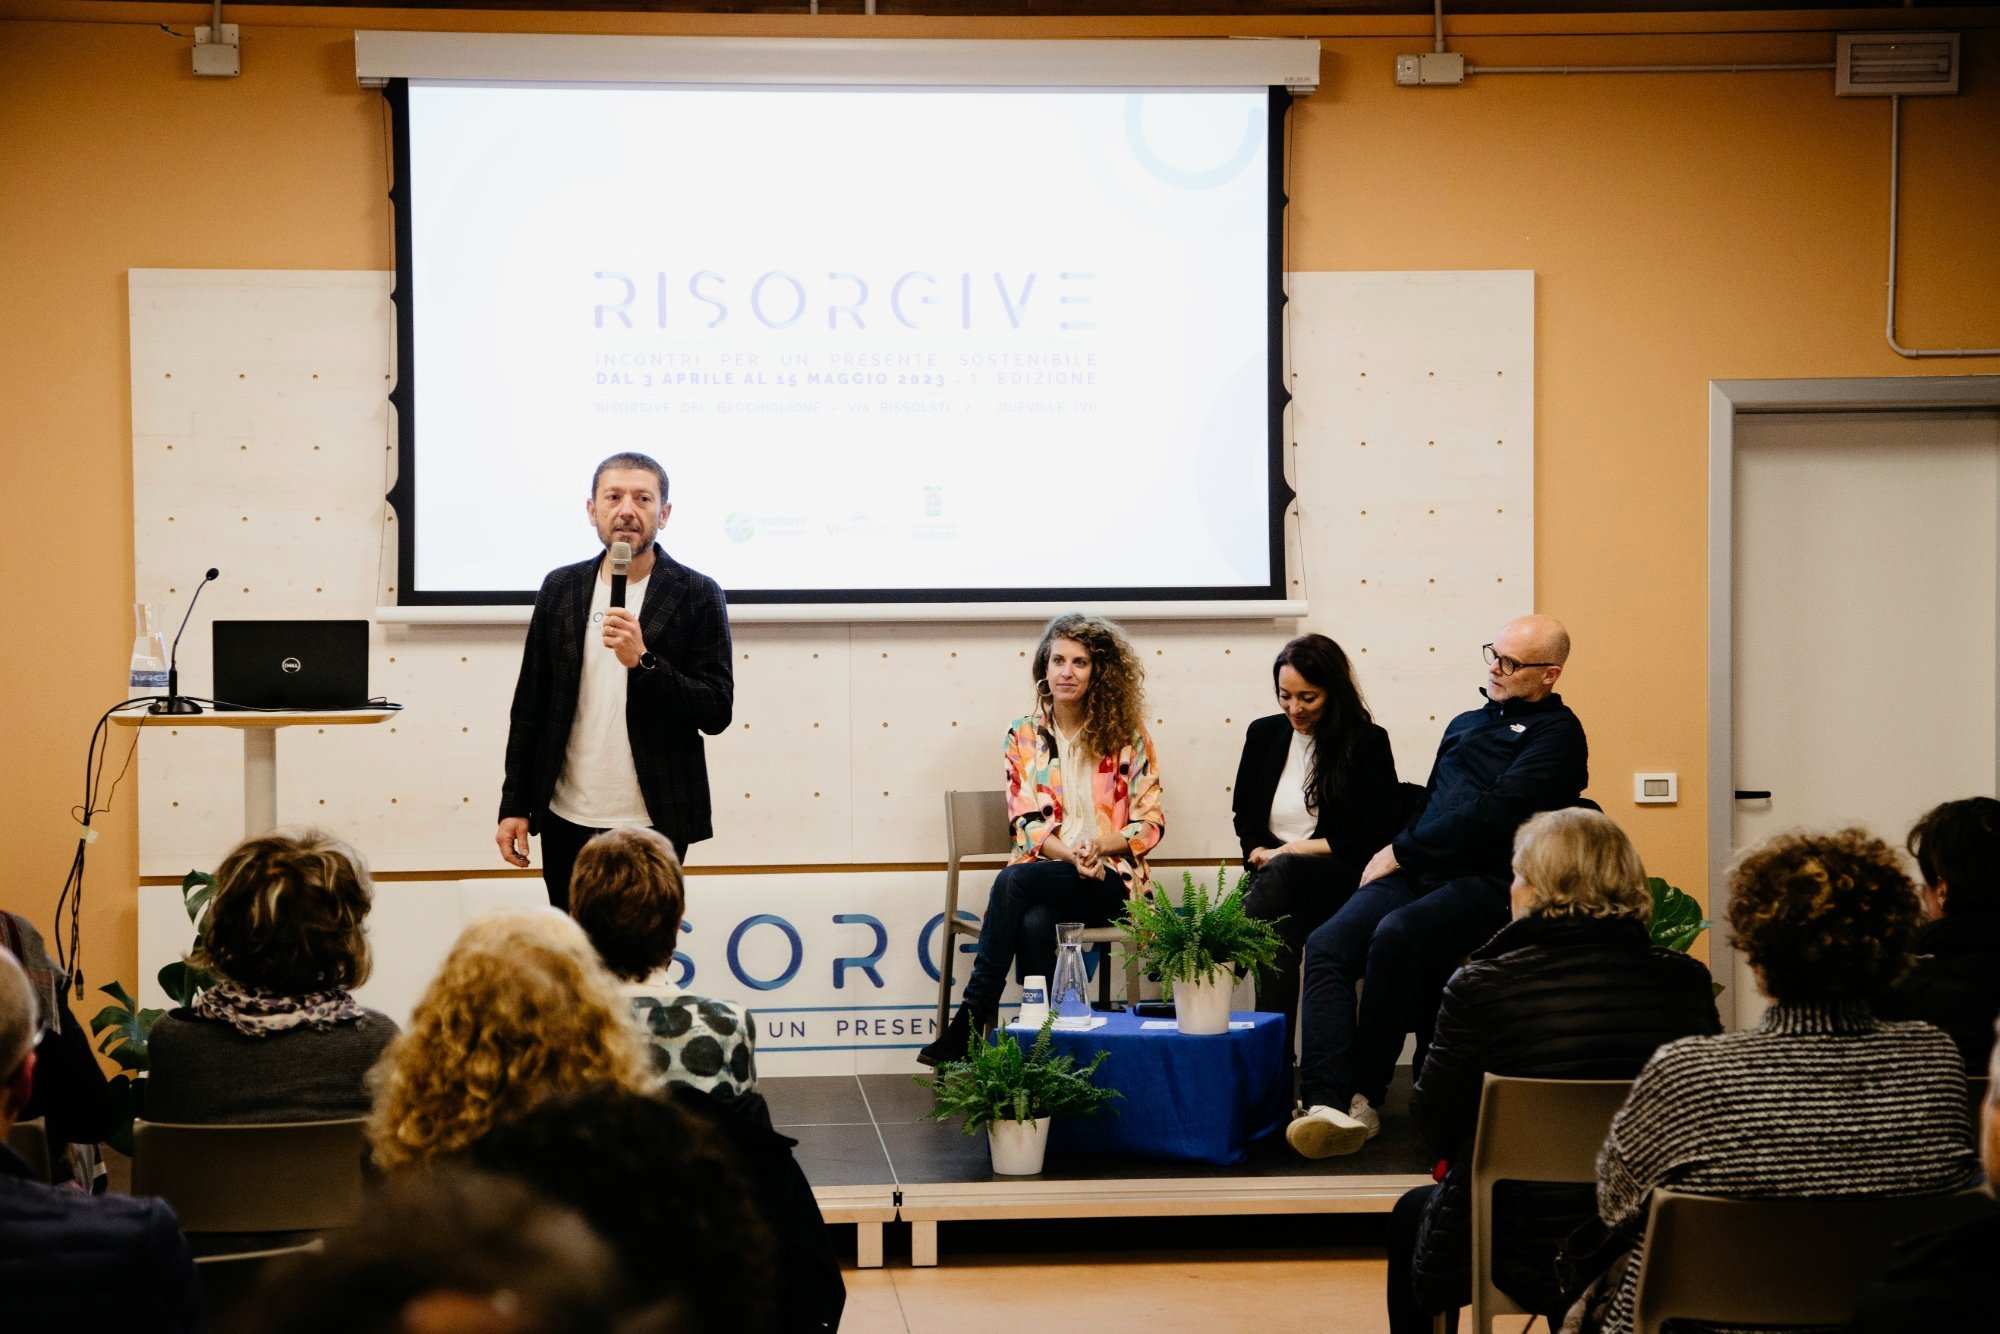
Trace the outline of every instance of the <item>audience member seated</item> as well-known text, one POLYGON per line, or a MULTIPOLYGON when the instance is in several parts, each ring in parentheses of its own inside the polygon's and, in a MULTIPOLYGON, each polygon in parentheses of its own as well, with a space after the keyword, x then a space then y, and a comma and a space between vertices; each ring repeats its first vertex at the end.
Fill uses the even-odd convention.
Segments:
POLYGON ((33 985, 11 952, 0 949, 0 1327, 12 1334, 40 1334, 44 1331, 143 1331, 147 1334, 178 1334, 203 1328, 202 1303, 191 1256, 171 1210, 162 1200, 85 1194, 29 1180, 27 1165, 5 1144, 5 1136, 29 1101, 36 1072, 40 1021, 33 985))
POLYGON ((1922 817, 1909 833, 1908 846, 1920 869, 1926 922, 1917 931, 1910 971, 1879 1007, 1885 1017, 1924 1020, 1946 1031, 1958 1046, 1969 1076, 1985 1072, 2000 1011, 2000 799, 1976 797, 1942 804, 1922 817))
POLYGON ((624 1000, 578 925, 553 909, 493 913, 468 924, 412 1013, 409 1029, 390 1046, 377 1072, 378 1091, 369 1129, 373 1160, 385 1173, 394 1174, 464 1150, 494 1127, 553 1099, 602 1088, 652 1094, 661 1084, 624 1000))
POLYGON ((0 910, 0 947, 14 953, 36 994, 40 1022, 33 1093, 17 1119, 44 1121, 54 1181, 93 1190, 103 1172, 97 1148, 111 1133, 114 1115, 108 1082, 91 1047, 91 1037, 67 1004, 69 977, 48 955, 41 935, 26 918, 0 910))
MULTIPOLYGON (((2000 1257, 2000 1209, 1990 1216, 1905 1245, 1885 1279, 1862 1292, 1848 1334, 1914 1334, 1920 1332, 1968 1331, 2000 1325, 2000 1283, 1996 1283, 1995 1257, 2000 1257)), ((1988 1068, 1988 1096, 1980 1110, 1981 1156, 1989 1194, 2000 1180, 2000 1088, 2000 1045, 1994 1046, 1988 1068)))
POLYGON ((1260 970, 1256 980, 1257 1009, 1286 1015, 1289 1033, 1295 1031, 1301 956, 1308 935, 1336 911, 1358 887, 1362 866, 1395 832, 1401 797, 1389 735, 1373 721, 1354 680, 1350 660, 1334 639, 1312 633, 1287 642, 1272 665, 1279 713, 1249 723, 1233 788, 1234 825, 1251 878, 1245 904, 1251 916, 1275 921, 1286 946, 1272 969, 1260 970))
POLYGON ((366 1115, 371 1104, 365 1076, 398 1030, 387 1016, 358 1004, 350 992, 370 975, 370 953, 364 927, 372 899, 372 884, 359 852, 321 830, 270 833, 241 843, 222 863, 194 961, 214 971, 214 981, 192 1003, 162 1016, 151 1029, 144 1117, 162 1123, 275 1123, 354 1118, 366 1115))
MULTIPOLYGON (((1920 913, 1916 892, 1889 846, 1859 829, 1834 834, 1786 834, 1746 854, 1730 877, 1729 923, 1772 1006, 1755 1029, 1684 1039, 1663 1047, 1641 1071, 1599 1157, 1598 1205, 1604 1225, 1636 1246, 1654 1187, 1725 1197, 1902 1196, 1956 1191, 1976 1179, 1962 1062, 1950 1038, 1929 1024, 1878 1019, 1871 1002, 1902 971, 1920 913)), ((1579 1328, 1629 1334, 1639 1266, 1615 1263, 1571 1315, 1579 1328)))
POLYGON ((917 1057, 928 1066, 965 1056, 974 1031, 983 1033, 994 1024, 1010 966, 1020 978, 1053 973, 1057 922, 1105 926, 1121 915, 1126 896, 1148 891, 1147 855, 1164 835, 1164 817, 1151 737, 1144 726, 1143 668, 1121 629, 1109 620, 1072 613, 1050 621, 1034 653, 1031 674, 1036 690, 1036 710, 1011 724, 1004 757, 1013 857, 991 886, 971 975, 955 1018, 917 1057))
POLYGON ((673 1303, 703 1329, 723 1334, 833 1330, 838 1327, 845 1298, 844 1285, 821 1213, 783 1135, 749 1127, 710 1096, 686 1087, 670 1087, 661 1098, 603 1089, 552 1102, 496 1127, 471 1147, 470 1158, 479 1167, 514 1174, 582 1214, 616 1250, 639 1301, 673 1303))
POLYGON ((1508 921, 1511 849, 1516 831, 1529 815, 1576 805, 1587 782, 1587 745, 1581 722, 1554 691, 1569 654, 1570 638, 1561 623, 1545 615, 1512 620, 1483 651, 1488 665, 1484 707, 1457 715, 1443 733, 1423 798, 1403 830, 1363 868, 1360 888, 1306 942, 1301 1018, 1300 1097, 1307 1110, 1288 1126, 1288 1143, 1308 1159, 1356 1151, 1380 1130, 1380 1106, 1407 1034, 1428 1028, 1443 984, 1460 961, 1508 921))
POLYGON ((684 1330, 690 1326, 667 1322, 630 1325, 619 1321, 628 1303, 615 1255, 576 1212, 539 1196, 528 1184, 508 1177, 447 1168, 390 1183, 371 1195, 355 1225, 329 1234, 320 1253, 301 1255, 275 1268, 234 1322, 237 1334, 592 1334, 684 1330))
POLYGON ((640 1028, 650 1040, 654 1066, 667 1081, 703 1090, 730 1102, 754 1090, 754 1017, 744 1005, 684 993, 669 980, 685 900, 681 865, 665 836, 644 827, 614 829, 593 837, 578 853, 570 883, 570 911, 620 985, 640 1028))
MULTIPOLYGON (((1476 951, 1445 987, 1431 1049, 1415 1088, 1410 1114, 1429 1142, 1450 1164, 1441 1184, 1411 1190, 1396 1204, 1388 1233, 1390 1334, 1430 1334, 1433 1315, 1470 1302, 1470 1165, 1485 1074, 1558 1079, 1630 1079, 1663 1042, 1720 1031, 1709 972, 1698 960, 1651 945, 1646 926, 1652 904, 1639 856, 1618 826, 1602 813, 1574 808, 1534 815, 1516 834, 1511 891, 1512 920, 1476 951)), ((1503 1183, 1495 1190, 1494 1283, 1526 1309, 1552 1316, 1552 1329, 1563 1313, 1554 1261, 1563 1240, 1595 1214, 1591 1185, 1503 1183)))

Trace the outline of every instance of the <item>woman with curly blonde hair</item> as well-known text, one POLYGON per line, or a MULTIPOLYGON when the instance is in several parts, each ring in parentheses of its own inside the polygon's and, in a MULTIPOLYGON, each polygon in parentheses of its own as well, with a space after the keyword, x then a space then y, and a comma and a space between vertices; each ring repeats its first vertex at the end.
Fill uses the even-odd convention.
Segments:
MULTIPOLYGON (((1747 853, 1731 874, 1729 917, 1737 942, 1773 1004, 1754 1029, 1684 1039, 1661 1047, 1639 1074, 1598 1158, 1598 1204, 1604 1224, 1637 1245, 1655 1187, 1726 1197, 1908 1196, 1951 1191, 1977 1177, 1962 1064, 1952 1039, 1929 1024, 1878 1019, 1873 1003, 1901 975, 1919 918, 1918 894, 1891 848, 1864 830, 1850 828, 1829 834, 1787 833, 1747 853)), ((1614 1265, 1570 1315, 1576 1329, 1623 1334, 1632 1329, 1638 1264, 1614 1265)))
POLYGON ((1014 856, 992 886, 973 967, 960 1009, 949 1027, 918 1054, 930 1066, 963 1056, 974 1033, 993 1025, 1010 964, 1024 977, 1052 973, 1058 920, 1104 926, 1120 913, 1127 894, 1143 893, 1149 880, 1145 858, 1164 835, 1164 819, 1151 739, 1144 726, 1143 668, 1120 627, 1102 618, 1073 612, 1050 621, 1032 657, 1037 710, 1012 722, 1004 756, 1014 856))
POLYGON ((468 925, 415 1008, 408 1030, 392 1044, 377 1069, 378 1089, 369 1133, 376 1165, 395 1172, 466 1148, 493 1127, 553 1099, 604 1088, 650 1094, 659 1082, 621 996, 581 929, 569 918, 547 911, 494 913, 468 925))

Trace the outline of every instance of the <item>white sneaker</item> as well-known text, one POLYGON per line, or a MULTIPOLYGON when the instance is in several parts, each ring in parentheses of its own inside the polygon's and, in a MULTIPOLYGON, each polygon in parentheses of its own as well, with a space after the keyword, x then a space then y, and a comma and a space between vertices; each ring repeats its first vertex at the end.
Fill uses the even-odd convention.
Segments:
POLYGON ((1319 1159, 1355 1152, 1379 1129, 1379 1117, 1372 1130, 1369 1124, 1326 1105, 1315 1105, 1291 1121, 1286 1133, 1287 1140, 1293 1149, 1306 1158, 1319 1159))
POLYGON ((1356 1094, 1352 1098, 1348 1114, 1350 1118, 1366 1127, 1366 1138, 1371 1139, 1379 1135, 1381 1128, 1381 1118, 1379 1112, 1364 1095, 1356 1094))

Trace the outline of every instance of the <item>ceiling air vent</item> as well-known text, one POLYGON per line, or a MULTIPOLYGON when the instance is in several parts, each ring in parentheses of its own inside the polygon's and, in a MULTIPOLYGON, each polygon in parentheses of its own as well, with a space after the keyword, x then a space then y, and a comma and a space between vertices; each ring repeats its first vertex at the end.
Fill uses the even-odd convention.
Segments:
POLYGON ((1959 35, 1955 33, 1854 33, 1838 35, 1836 54, 1836 96, 1949 95, 1959 92, 1959 35))

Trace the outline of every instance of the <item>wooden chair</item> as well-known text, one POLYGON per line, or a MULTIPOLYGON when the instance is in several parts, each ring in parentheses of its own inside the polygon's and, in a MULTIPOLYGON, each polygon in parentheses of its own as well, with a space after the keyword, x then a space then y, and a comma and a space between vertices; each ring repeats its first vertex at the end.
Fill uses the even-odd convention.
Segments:
POLYGON ((45 1121, 41 1118, 13 1123, 6 1140, 10 1148, 26 1162, 33 1180, 46 1184, 52 1182, 52 1164, 45 1121))
POLYGON ((1970 1188, 1947 1194, 1896 1198, 1853 1196, 1751 1200, 1705 1197, 1656 1188, 1652 1195, 1640 1265, 1634 1322, 1636 1334, 1660 1334, 1669 1319, 1748 1325, 1841 1325, 1851 1318, 1857 1293, 1887 1269, 1895 1242, 1974 1219, 1996 1207, 1984 1190, 1970 1188))
MULTIPOLYGON (((978 939, 980 927, 959 917, 959 874, 963 865, 1004 865, 1011 856, 1011 835, 1004 790, 956 791, 945 792, 946 835, 947 839, 944 923, 941 934, 937 1030, 941 1034, 949 1024, 958 939, 978 939)), ((1098 947, 1099 964, 1097 976, 1100 1006, 1108 1006, 1110 998, 1109 945, 1124 942, 1123 932, 1115 926, 1085 929, 1082 941, 1098 947)), ((1135 958, 1126 953, 1125 969, 1128 1000, 1139 997, 1139 969, 1135 958)))
MULTIPOLYGON (((348 1226, 360 1209, 363 1191, 364 1119, 274 1124, 183 1125, 135 1121, 132 1194, 160 1196, 170 1204, 191 1241, 205 1234, 305 1234, 348 1226)), ((198 1264, 250 1258, 297 1248, 295 1239, 274 1248, 266 1243, 216 1255, 198 1254, 198 1264)))
MULTIPOLYGON (((1565 1080, 1485 1075, 1471 1166, 1472 1328, 1475 1334, 1487 1334, 1497 1314, 1529 1314, 1494 1285, 1492 1273, 1493 1186, 1503 1180, 1589 1184, 1596 1180, 1596 1161, 1616 1112, 1623 1106, 1631 1087, 1631 1080, 1565 1080)), ((1440 1316, 1438 1326, 1442 1330, 1447 1317, 1440 1316)))

